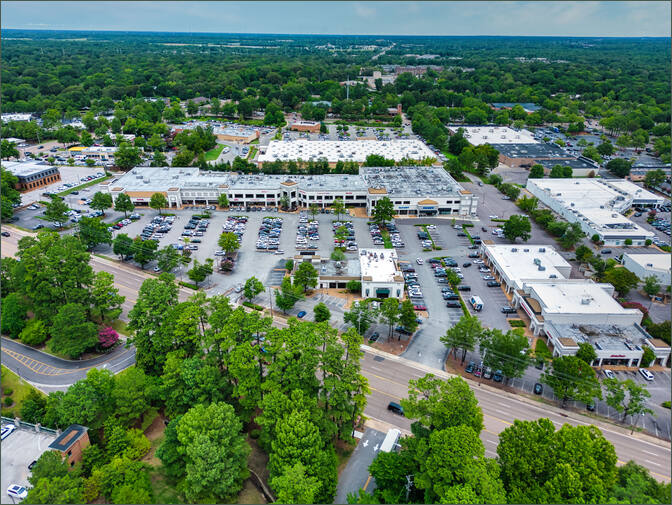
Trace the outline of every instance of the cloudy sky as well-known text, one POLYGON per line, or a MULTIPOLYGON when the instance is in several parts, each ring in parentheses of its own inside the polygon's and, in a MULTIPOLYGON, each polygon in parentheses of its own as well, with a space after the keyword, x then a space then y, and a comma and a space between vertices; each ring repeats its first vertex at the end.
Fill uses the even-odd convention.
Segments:
POLYGON ((453 35, 604 36, 640 37, 645 36, 670 36, 670 2, 625 2, 396 2, 197 2, 102 2, 22 2, 2 1, 2 28, 194 32, 309 34, 453 35))

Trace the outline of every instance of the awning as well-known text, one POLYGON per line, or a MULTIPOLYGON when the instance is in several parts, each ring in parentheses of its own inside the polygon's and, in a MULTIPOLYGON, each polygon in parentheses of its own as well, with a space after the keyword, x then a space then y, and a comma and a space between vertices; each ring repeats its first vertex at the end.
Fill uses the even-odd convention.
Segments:
POLYGON ((390 289, 388 288, 377 288, 376 290, 376 294, 381 295, 383 294, 388 295, 390 294, 390 289))

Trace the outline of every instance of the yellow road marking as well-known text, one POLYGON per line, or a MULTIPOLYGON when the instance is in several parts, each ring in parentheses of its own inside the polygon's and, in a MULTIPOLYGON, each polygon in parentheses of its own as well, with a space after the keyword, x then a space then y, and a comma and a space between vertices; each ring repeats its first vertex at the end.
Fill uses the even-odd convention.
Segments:
MULTIPOLYGON (((55 367, 47 364, 23 354, 2 347, 2 352, 13 358, 25 366, 32 371, 40 375, 46 375, 50 376, 59 375, 65 375, 85 371, 100 365, 92 365, 87 367, 69 370, 55 367), (42 367, 46 367, 43 370, 42 367)), ((123 356, 132 350, 128 349, 119 355, 119 357, 123 356)))
POLYGON ((371 477, 370 473, 363 488, 364 490, 365 492, 371 480, 372 476, 371 477))

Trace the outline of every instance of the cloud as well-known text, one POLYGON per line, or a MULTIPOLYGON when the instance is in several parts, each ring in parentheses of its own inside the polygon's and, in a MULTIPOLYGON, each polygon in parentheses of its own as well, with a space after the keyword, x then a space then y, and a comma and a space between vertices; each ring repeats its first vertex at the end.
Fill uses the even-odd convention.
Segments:
POLYGON ((366 6, 359 3, 354 5, 355 14, 362 18, 370 18, 374 17, 377 13, 376 9, 371 7, 366 6))

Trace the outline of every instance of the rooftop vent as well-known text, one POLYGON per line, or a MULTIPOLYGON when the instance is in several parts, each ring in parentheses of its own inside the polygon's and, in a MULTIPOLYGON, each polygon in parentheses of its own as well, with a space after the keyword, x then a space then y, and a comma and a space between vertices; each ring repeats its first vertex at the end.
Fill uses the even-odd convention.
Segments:
POLYGON ((581 304, 584 305, 589 305, 591 302, 591 298, 587 297, 583 297, 581 300, 581 304))
POLYGON ((538 265, 538 271, 545 271, 546 269, 547 268, 542 265, 538 265))

